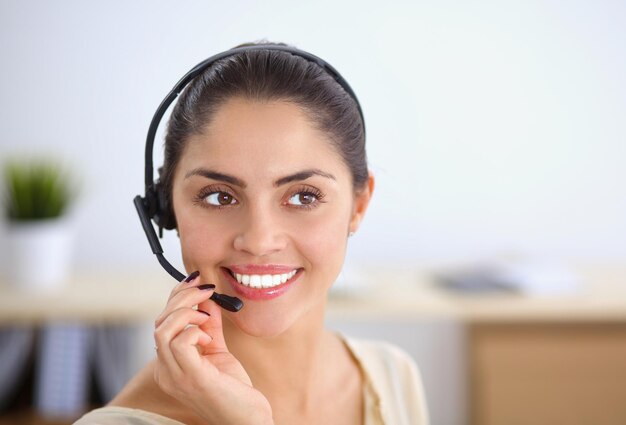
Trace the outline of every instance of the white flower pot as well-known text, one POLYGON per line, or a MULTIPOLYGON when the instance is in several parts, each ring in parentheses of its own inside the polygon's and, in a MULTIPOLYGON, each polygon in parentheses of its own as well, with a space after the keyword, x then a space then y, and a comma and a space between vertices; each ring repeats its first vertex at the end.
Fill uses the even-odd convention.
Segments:
POLYGON ((70 221, 66 218, 27 221, 23 222, 11 221, 7 223, 6 254, 5 272, 7 285, 19 290, 31 292, 48 292, 56 290, 65 285, 70 277, 71 271, 73 240, 73 230, 70 221))

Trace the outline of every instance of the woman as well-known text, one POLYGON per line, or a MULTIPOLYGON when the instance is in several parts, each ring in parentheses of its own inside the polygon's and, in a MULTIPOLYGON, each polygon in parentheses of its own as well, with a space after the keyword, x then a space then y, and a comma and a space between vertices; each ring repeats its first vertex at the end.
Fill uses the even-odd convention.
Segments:
POLYGON ((356 102, 323 67, 289 52, 259 49, 220 59, 185 88, 170 117, 166 137, 164 166, 160 170, 160 182, 166 190, 179 234, 184 265, 190 275, 173 289, 165 307, 155 324, 156 359, 147 366, 105 407, 86 414, 77 424, 350 424, 426 424, 427 416, 420 378, 415 365, 407 354, 386 343, 355 340, 324 329, 324 315, 328 290, 342 269, 348 237, 358 229, 372 195, 375 180, 367 170, 364 125, 356 102), (210 298, 214 290, 243 299, 245 306, 240 312, 223 311, 210 298))

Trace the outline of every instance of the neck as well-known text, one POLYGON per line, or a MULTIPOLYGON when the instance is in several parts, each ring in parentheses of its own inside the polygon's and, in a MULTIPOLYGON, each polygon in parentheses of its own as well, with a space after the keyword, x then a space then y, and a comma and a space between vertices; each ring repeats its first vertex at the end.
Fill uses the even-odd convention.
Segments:
POLYGON ((337 339, 329 332, 324 329, 324 304, 313 309, 303 316, 286 331, 277 336, 261 337, 247 335, 228 321, 224 321, 224 332, 229 350, 242 364, 250 377, 253 385, 265 395, 273 406, 286 404, 304 409, 314 403, 316 389, 323 388, 323 384, 328 377, 324 372, 337 354, 337 339))

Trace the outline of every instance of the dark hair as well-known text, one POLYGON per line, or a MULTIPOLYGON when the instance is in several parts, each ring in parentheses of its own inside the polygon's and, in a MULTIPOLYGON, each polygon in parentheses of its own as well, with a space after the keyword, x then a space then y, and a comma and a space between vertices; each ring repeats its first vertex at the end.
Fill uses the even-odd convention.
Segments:
MULTIPOLYGON (((181 155, 190 136, 200 134, 218 109, 230 98, 238 96, 253 100, 282 100, 291 101, 303 108, 315 126, 328 136, 351 171, 354 191, 364 188, 368 178, 364 125, 356 102, 330 74, 317 64, 285 51, 271 50, 249 50, 218 60, 197 77, 183 90, 169 118, 165 139, 164 165, 159 168, 159 182, 165 192, 170 215, 174 218, 172 203, 173 178, 181 155)), ((246 43, 236 47, 269 44, 265 41, 256 43, 246 43)), ((268 43, 286 45, 284 43, 268 43)))

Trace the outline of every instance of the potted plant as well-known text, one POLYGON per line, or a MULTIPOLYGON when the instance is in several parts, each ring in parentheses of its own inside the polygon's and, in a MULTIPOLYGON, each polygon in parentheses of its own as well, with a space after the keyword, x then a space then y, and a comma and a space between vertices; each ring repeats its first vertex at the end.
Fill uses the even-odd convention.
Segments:
POLYGON ((56 289, 68 280, 70 272, 73 233, 67 214, 77 194, 70 172, 59 161, 49 157, 45 158, 30 157, 5 160, 3 167, 4 186, 3 191, 5 220, 7 225, 5 278, 8 284, 21 289, 38 291, 56 289))

